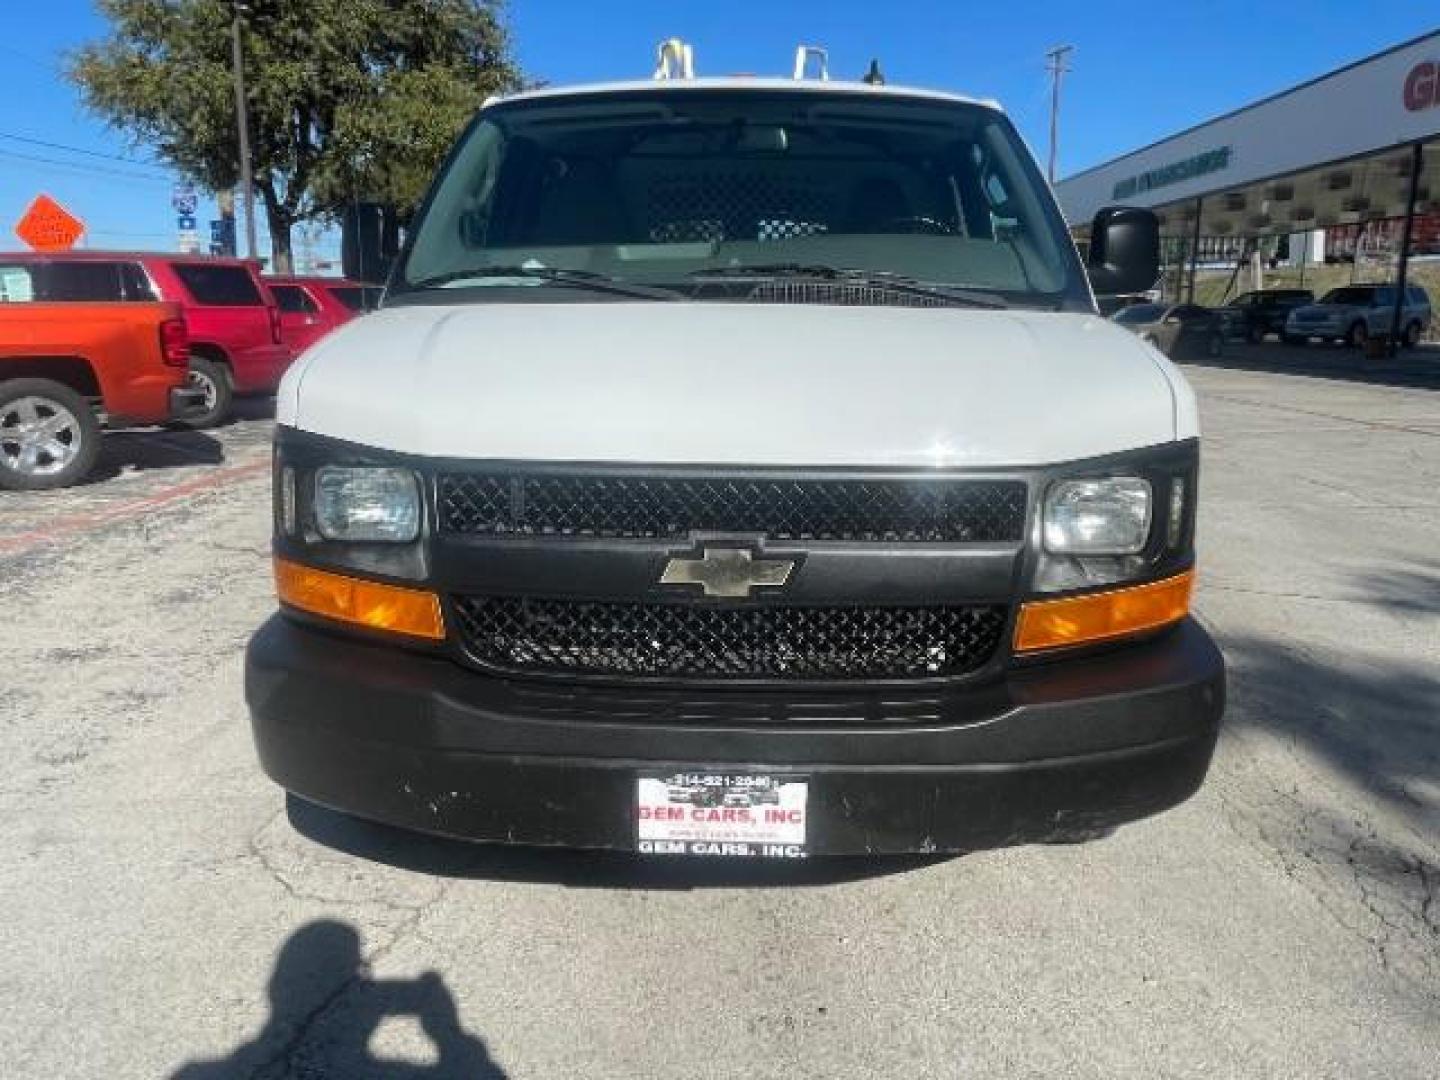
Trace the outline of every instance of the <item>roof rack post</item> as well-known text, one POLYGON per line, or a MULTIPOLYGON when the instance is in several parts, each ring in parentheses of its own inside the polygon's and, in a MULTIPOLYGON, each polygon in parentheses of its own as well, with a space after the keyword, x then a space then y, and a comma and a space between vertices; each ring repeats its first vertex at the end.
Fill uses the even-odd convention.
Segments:
POLYGON ((818 78, 822 81, 829 81, 828 64, 828 51, 822 47, 802 45, 796 49, 792 79, 799 80, 806 78, 806 70, 809 60, 813 58, 818 61, 818 78))
POLYGON ((653 78, 657 80, 667 80, 675 78, 694 79, 693 47, 679 38, 671 38, 660 42, 657 48, 657 65, 653 78))

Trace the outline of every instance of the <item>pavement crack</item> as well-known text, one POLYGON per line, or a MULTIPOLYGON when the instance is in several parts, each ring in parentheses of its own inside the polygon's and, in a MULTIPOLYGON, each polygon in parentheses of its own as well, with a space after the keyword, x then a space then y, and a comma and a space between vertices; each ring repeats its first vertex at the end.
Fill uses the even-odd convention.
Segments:
POLYGON ((284 813, 283 808, 274 813, 247 837, 248 854, 255 859, 268 876, 278 884, 293 899, 323 903, 327 902, 324 898, 309 895, 298 889, 272 861, 258 840, 284 813))
POLYGON ((253 859, 272 880, 291 898, 299 901, 328 906, 345 905, 360 908, 378 909, 404 916, 424 910, 439 899, 440 893, 421 901, 409 903, 373 896, 360 898, 351 896, 340 897, 310 890, 299 885, 278 866, 260 840, 264 833, 286 814, 283 808, 274 813, 247 838, 247 851, 243 857, 253 859))
POLYGON ((1289 599, 1336 603, 1360 604, 1371 602, 1364 598, 1327 596, 1316 594, 1283 591, 1206 582, 1204 588, 1208 591, 1231 593, 1263 597, 1271 599, 1289 599))
POLYGON ((1416 859, 1415 870, 1420 879, 1423 892, 1420 913, 1421 918, 1432 934, 1440 936, 1440 914, 1435 911, 1435 903, 1437 888, 1440 884, 1440 878, 1433 876, 1425 861, 1416 859))
POLYGON ((1317 410, 1303 408, 1292 405, 1284 405, 1271 401, 1260 401, 1211 391, 1208 398, 1248 407, 1260 408, 1346 424, 1378 431, 1387 431, 1431 437, 1440 437, 1440 431, 1411 426, 1407 424, 1380 420, 1370 420, 1317 410))
POLYGON ((1417 986, 1427 998, 1440 1000, 1440 981, 1435 978, 1440 959, 1434 940, 1440 935, 1435 899, 1440 880, 1440 868, 1386 840, 1366 820, 1344 817, 1333 804, 1317 805, 1301 800, 1299 784, 1280 785, 1259 765, 1254 774, 1273 801, 1249 805, 1235 792, 1216 787, 1223 820, 1232 832, 1313 899, 1338 926, 1367 946, 1385 973, 1417 986), (1418 884, 1419 900, 1415 902, 1413 886, 1418 884))

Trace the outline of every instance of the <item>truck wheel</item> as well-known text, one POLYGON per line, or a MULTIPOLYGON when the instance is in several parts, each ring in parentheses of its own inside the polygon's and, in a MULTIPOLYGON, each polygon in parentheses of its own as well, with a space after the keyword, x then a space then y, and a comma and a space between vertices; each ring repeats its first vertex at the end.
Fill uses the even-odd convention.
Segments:
POLYGON ((1417 348, 1421 340, 1422 330, 1421 325, 1419 321, 1413 321, 1406 326, 1403 336, 1403 344, 1405 348, 1412 349, 1417 348))
POLYGON ((229 416, 233 397, 233 385, 228 369, 223 363, 204 357, 192 356, 186 385, 202 390, 204 397, 204 411, 182 419, 185 426, 195 429, 211 428, 219 425, 229 416))
POLYGON ((99 454, 101 435, 99 423, 90 404, 70 387, 45 379, 18 379, 0 384, 0 488, 14 490, 37 490, 59 488, 76 483, 91 471, 99 454))
POLYGON ((1305 346, 1308 342, 1308 338, 1304 336, 1282 333, 1281 337, 1283 342, 1288 345, 1295 346, 1305 346))
POLYGON ((1349 327, 1344 338, 1346 345, 1363 350, 1368 341, 1368 329, 1364 321, 1357 321, 1349 327))

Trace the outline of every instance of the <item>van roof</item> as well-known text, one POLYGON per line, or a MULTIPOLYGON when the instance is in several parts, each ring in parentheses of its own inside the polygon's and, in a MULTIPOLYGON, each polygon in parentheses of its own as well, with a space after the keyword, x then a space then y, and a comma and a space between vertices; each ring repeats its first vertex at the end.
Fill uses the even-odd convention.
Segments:
POLYGON ((633 80, 541 88, 493 98, 486 102, 486 106, 536 100, 558 99, 626 93, 720 90, 770 91, 775 92, 845 94, 861 97, 918 100, 973 105, 1003 112, 998 102, 988 99, 978 99, 946 92, 884 84, 874 85, 858 81, 785 78, 735 75, 686 78, 633 80))

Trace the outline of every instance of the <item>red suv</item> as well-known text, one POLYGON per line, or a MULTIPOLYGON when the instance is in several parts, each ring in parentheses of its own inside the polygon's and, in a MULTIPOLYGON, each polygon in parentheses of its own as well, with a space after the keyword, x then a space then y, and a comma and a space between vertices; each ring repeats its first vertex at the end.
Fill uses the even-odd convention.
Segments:
POLYGON ((374 307, 374 296, 380 291, 342 278, 311 276, 276 276, 263 279, 277 302, 280 312, 282 340, 295 356, 335 328, 374 307))
POLYGON ((181 305, 191 338, 190 383, 204 394, 205 408, 185 421, 195 427, 213 426, 227 418, 233 394, 269 394, 275 391, 294 353, 282 342, 279 309, 252 262, 240 259, 152 252, 85 252, 4 254, 5 262, 34 266, 38 301, 172 301, 181 305))

